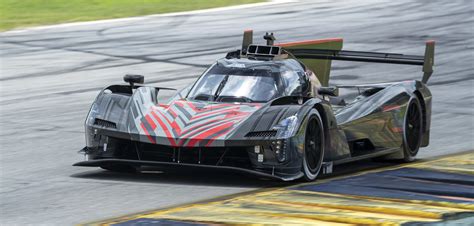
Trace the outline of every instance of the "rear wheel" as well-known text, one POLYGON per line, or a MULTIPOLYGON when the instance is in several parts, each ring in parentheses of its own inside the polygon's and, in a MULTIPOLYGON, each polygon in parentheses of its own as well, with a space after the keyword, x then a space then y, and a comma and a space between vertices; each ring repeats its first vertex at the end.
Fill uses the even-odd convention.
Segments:
POLYGON ((409 103, 407 109, 405 116, 404 125, 403 144, 402 149, 403 147, 403 154, 404 158, 402 159, 406 162, 414 161, 420 147, 422 139, 422 119, 423 121, 422 114, 421 105, 418 98, 412 98, 409 103))
POLYGON ((306 128, 305 139, 304 151, 303 166, 304 178, 308 181, 312 181, 316 179, 320 171, 322 165, 324 154, 324 132, 322 120, 320 115, 317 110, 311 110, 306 128))

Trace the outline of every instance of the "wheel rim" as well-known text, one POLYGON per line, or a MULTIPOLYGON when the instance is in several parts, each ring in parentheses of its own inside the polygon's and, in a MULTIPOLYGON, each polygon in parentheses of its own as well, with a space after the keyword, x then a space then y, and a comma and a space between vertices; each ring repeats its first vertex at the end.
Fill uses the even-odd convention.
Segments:
POLYGON ((411 102, 408 109, 406 117, 405 128, 406 140, 409 151, 413 154, 415 152, 416 152, 419 147, 420 143, 421 129, 421 116, 419 107, 417 106, 415 102, 411 102))
POLYGON ((321 125, 314 117, 308 124, 306 137, 305 144, 305 157, 308 168, 311 173, 317 173, 321 165, 322 141, 321 137, 322 137, 321 125))

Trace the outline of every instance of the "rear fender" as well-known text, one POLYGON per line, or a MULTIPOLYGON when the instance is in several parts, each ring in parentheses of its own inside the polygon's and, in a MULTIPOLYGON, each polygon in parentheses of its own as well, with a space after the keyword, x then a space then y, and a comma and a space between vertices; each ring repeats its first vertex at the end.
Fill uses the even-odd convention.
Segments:
POLYGON ((432 96, 431 92, 427 86, 421 82, 417 82, 415 85, 415 89, 414 93, 418 98, 420 101, 422 109, 423 115, 423 135, 422 140, 421 147, 425 147, 429 145, 430 135, 431 120, 432 108, 432 96))

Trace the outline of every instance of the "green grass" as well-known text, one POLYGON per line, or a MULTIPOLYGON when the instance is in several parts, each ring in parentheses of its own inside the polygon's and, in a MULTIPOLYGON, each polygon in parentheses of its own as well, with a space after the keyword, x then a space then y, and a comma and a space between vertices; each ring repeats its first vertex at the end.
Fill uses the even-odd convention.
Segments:
POLYGON ((257 2, 261 2, 264 0, 0 0, 0 30, 7 30, 15 28, 71 22, 84 21, 89 21, 102 19, 119 18, 152 14, 174 12, 202 9, 257 2))

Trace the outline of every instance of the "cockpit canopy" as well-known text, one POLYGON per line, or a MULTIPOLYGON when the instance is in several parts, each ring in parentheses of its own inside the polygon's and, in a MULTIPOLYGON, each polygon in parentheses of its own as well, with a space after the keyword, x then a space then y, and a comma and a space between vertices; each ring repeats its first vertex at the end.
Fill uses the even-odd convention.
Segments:
POLYGON ((304 72, 303 66, 297 61, 293 59, 288 59, 276 61, 262 61, 243 59, 223 59, 212 65, 197 81, 193 86, 188 94, 187 98, 194 100, 222 102, 252 102, 263 103, 282 96, 307 96, 310 88, 309 81, 304 72))

